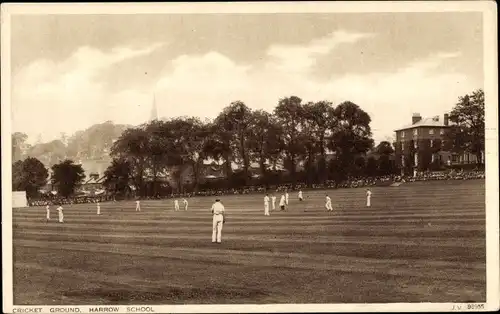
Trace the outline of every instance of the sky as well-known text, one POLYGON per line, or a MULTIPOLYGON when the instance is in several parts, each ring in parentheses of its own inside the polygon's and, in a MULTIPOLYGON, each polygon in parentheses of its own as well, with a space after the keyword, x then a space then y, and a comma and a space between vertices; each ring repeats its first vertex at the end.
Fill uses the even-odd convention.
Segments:
POLYGON ((393 138, 394 129, 410 123, 412 113, 419 113, 425 117, 441 115, 452 109, 459 97, 483 87, 483 38, 481 13, 444 12, 440 13, 334 13, 202 14, 66 15, 16 15, 11 18, 12 130, 27 133, 29 143, 57 139, 63 131, 68 135, 106 121, 136 125, 149 119, 154 98, 160 117, 193 116, 212 118, 233 101, 242 101, 251 108, 272 111, 281 97, 298 96, 305 102, 327 100, 336 105, 347 100, 354 102, 371 115, 373 136, 376 142, 393 138))

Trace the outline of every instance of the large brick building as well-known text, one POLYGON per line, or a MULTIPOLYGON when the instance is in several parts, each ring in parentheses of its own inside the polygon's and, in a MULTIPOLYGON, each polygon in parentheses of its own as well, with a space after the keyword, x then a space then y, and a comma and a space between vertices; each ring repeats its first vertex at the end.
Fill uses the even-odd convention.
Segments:
POLYGON ((423 119, 417 112, 412 117, 412 123, 396 130, 395 145, 395 156, 396 164, 403 174, 415 174, 420 171, 435 170, 441 169, 445 166, 456 164, 476 163, 476 156, 469 154, 454 154, 449 151, 448 143, 446 142, 445 135, 449 128, 448 114, 444 114, 443 120, 438 116, 423 119))

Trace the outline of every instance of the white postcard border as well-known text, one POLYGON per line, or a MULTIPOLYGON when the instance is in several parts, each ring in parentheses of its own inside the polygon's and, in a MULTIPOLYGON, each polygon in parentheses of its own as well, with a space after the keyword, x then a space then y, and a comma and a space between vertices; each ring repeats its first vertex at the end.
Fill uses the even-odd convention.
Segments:
POLYGON ((490 311, 499 309, 499 264, 498 157, 498 112, 497 15, 496 3, 492 1, 461 1, 363 2, 356 2, 244 3, 175 3, 167 4, 151 3, 135 4, 131 3, 63 4, 1 4, 1 33, 2 37, 1 54, 2 58, 1 71, 2 102, 1 143, 3 148, 2 161, 2 210, 3 311, 7 313, 89 313, 92 308, 101 307, 118 307, 117 313, 133 313, 126 308, 139 307, 148 307, 157 313, 171 312, 176 313, 215 312, 223 313, 238 312, 368 312, 385 311, 389 312, 446 311, 490 311), (14 14, 87 14, 97 13, 110 14, 195 13, 199 14, 214 13, 229 13, 344 12, 455 12, 458 11, 475 11, 483 13, 485 100, 486 100, 486 150, 486 242, 487 302, 478 304, 434 303, 343 304, 293 304, 183 305, 175 305, 59 306, 13 306, 13 287, 12 272, 13 268, 12 247, 12 211, 7 209, 12 208, 11 195, 11 136, 11 122, 9 118, 11 113, 10 58, 10 16, 14 14))

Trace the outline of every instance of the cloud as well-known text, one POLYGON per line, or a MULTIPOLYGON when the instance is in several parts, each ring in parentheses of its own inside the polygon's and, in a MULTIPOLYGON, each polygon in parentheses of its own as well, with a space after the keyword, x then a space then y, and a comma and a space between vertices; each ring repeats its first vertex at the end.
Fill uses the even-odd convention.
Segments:
POLYGON ((351 44, 365 38, 373 37, 374 34, 349 32, 342 30, 338 30, 324 37, 311 40, 310 42, 304 45, 292 45, 280 44, 271 46, 266 53, 271 57, 272 57, 270 66, 277 69, 297 72, 306 71, 316 64, 317 58, 328 54, 338 46, 342 44, 351 44))
POLYGON ((109 95, 104 85, 99 80, 99 76, 112 66, 126 60, 141 56, 147 55, 159 48, 162 44, 154 44, 137 50, 129 47, 118 47, 106 52, 90 47, 82 47, 76 51, 68 58, 59 63, 49 60, 37 60, 19 71, 13 78, 12 110, 14 127, 29 134, 30 139, 36 138, 38 134, 42 134, 42 138, 52 139, 61 132, 74 132, 76 127, 83 129, 97 122, 108 112, 107 107, 113 96, 109 95))
POLYGON ((458 52, 437 52, 392 72, 333 75, 326 79, 318 79, 310 70, 316 63, 317 59, 330 53, 340 44, 353 44, 372 35, 337 31, 325 37, 312 40, 304 45, 274 45, 269 48, 263 62, 250 64, 240 63, 217 51, 193 55, 182 55, 158 65, 163 71, 157 82, 143 88, 139 87, 118 91, 111 91, 97 80, 99 74, 124 60, 147 55, 160 46, 154 45, 142 49, 120 48, 105 52, 89 48, 81 48, 72 56, 61 63, 38 61, 29 65, 15 77, 13 109, 15 131, 26 131, 32 140, 41 132, 47 141, 62 132, 71 133, 106 120, 112 120, 118 123, 139 124, 149 119, 154 94, 160 116, 167 117, 187 115, 213 119, 222 108, 237 100, 243 101, 251 108, 272 111, 280 98, 293 95, 299 96, 305 101, 329 100, 337 104, 345 100, 353 101, 371 115, 374 138, 378 141, 392 135, 394 129, 409 122, 412 112, 419 112, 424 116, 441 115, 452 107, 460 96, 482 86, 462 73, 451 70, 445 66, 450 59, 462 57, 458 52))

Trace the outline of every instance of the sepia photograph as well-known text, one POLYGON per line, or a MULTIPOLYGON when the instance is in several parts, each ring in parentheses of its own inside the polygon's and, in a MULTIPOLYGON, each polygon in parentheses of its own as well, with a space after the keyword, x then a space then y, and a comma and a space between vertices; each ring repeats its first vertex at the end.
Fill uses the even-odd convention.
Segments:
POLYGON ((2 4, 2 232, 3 310, 7 313, 58 313, 265 312, 486 311, 499 309, 497 4, 489 1, 386 2, 206 3, 2 4))

